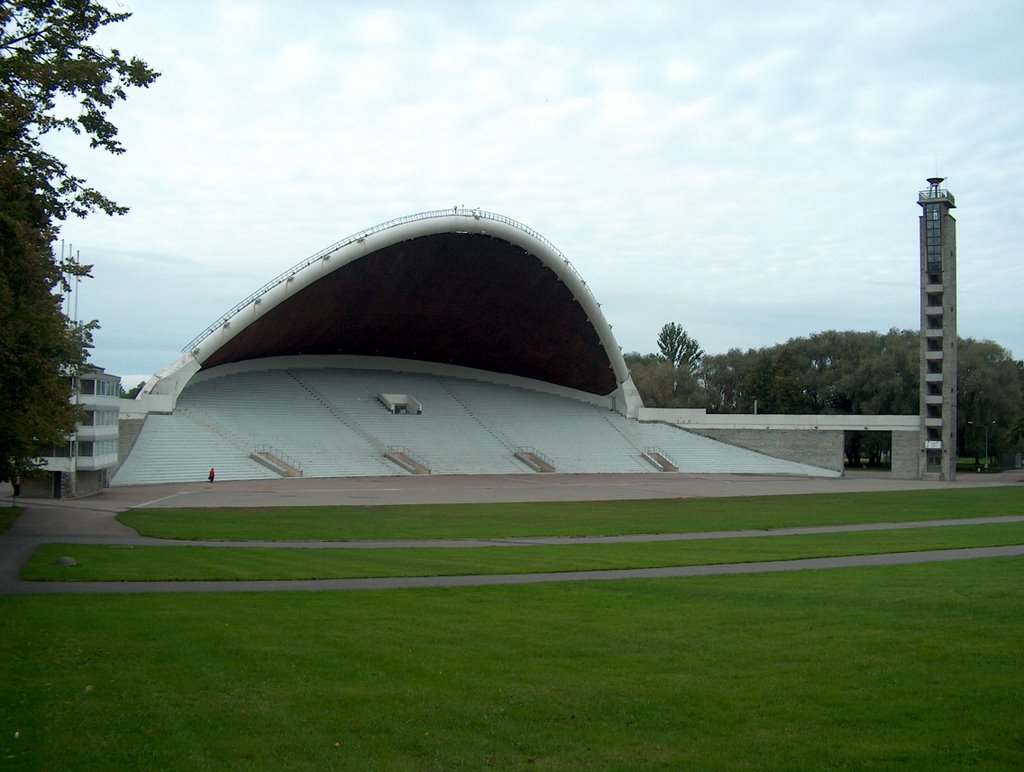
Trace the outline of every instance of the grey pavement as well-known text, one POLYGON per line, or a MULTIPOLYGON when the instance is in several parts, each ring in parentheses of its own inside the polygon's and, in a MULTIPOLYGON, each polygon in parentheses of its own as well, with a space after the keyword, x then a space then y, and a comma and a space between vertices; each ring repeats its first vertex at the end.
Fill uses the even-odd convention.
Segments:
MULTIPOLYGON (((91 592, 250 591, 468 585, 662 576, 682 576, 877 564, 882 555, 830 559, 838 562, 828 566, 805 561, 653 569, 528 575, 294 582, 29 583, 17 580, 22 566, 40 544, 53 542, 138 545, 337 548, 530 546, 561 544, 686 540, 980 524, 984 522, 1020 522, 1024 517, 992 518, 783 529, 681 534, 647 534, 613 537, 357 542, 197 542, 145 538, 115 520, 115 513, 137 507, 256 507, 347 504, 484 503, 515 501, 586 501, 899 490, 1015 485, 1024 482, 1024 472, 965 476, 953 483, 895 480, 883 475, 852 474, 836 479, 726 475, 523 475, 310 479, 179 484, 106 489, 94 497, 76 500, 18 499, 25 512, 6 534, 0 534, 0 594, 91 592)), ((990 551, 947 550, 930 553, 908 553, 898 562, 920 562, 921 555, 931 555, 931 560, 989 556, 990 551)), ((10 487, 0 486, 0 501, 10 500, 10 487)))
POLYGON ((263 581, 123 582, 60 583, 34 582, 0 583, 0 594, 102 594, 248 592, 370 590, 457 587, 564 582, 652 579, 739 574, 768 573, 873 566, 885 566, 991 558, 1024 556, 1024 544, 1015 546, 929 551, 794 560, 639 569, 510 574, 317 580, 263 581))

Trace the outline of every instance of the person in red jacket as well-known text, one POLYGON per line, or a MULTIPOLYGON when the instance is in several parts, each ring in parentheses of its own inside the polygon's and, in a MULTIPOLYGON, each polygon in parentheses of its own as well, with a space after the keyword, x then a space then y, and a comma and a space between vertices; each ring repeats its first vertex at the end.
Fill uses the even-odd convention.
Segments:
POLYGON ((215 479, 215 471, 212 467, 209 471, 208 477, 209 481, 212 485, 215 479))

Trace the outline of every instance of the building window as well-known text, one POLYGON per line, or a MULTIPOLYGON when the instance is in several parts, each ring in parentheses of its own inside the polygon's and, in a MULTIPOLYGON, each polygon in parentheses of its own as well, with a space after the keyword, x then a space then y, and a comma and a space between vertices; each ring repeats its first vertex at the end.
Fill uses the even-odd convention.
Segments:
POLYGON ((79 393, 85 395, 108 396, 114 397, 119 396, 118 391, 119 380, 103 380, 92 378, 81 378, 79 385, 79 393))
POLYGON ((77 442, 78 448, 78 455, 82 457, 94 457, 115 454, 117 453, 117 440, 109 440, 93 441, 81 440, 77 442))
POLYGON ((926 204, 925 209, 925 220, 926 266, 928 272, 941 271, 942 255, 942 240, 940 210, 938 204, 926 204))

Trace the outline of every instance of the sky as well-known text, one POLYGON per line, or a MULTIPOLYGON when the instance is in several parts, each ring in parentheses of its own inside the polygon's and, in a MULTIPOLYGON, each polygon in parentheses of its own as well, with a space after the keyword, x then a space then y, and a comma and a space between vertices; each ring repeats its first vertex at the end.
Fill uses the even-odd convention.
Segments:
POLYGON ((95 268, 78 289, 77 316, 100 321, 91 360, 131 384, 174 362, 184 345, 242 298, 292 265, 352 233, 403 215, 458 205, 504 214, 543 234, 570 259, 594 293, 623 351, 654 352, 662 325, 677 321, 710 354, 767 346, 826 330, 879 330, 919 327, 918 191, 940 175, 957 201, 959 334, 996 341, 1023 359, 1021 227, 1024 222, 1024 5, 1020 1, 674 2, 325 1, 200 0, 119 3, 133 17, 102 32, 95 42, 140 57, 163 74, 149 89, 132 91, 111 113, 127 153, 111 157, 72 137, 53 138, 50 146, 77 174, 131 210, 125 217, 94 216, 65 223, 60 237, 95 268))

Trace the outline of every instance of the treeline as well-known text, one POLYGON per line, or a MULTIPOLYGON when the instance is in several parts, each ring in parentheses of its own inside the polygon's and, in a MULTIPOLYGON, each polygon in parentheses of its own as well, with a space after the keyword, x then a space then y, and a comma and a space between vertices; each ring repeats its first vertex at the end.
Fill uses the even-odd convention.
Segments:
MULTIPOLYGON (((838 414, 851 415, 914 415, 919 414, 920 340, 918 331, 893 329, 888 332, 825 331, 761 349, 732 349, 723 354, 707 355, 678 324, 665 324, 658 339, 659 354, 628 353, 624 358, 647 407, 696 407, 714 413, 838 414)), ((992 456, 1021 447, 1024 424, 1024 362, 1013 360, 1009 351, 991 340, 959 339, 958 366, 958 433, 961 455, 982 456, 986 440, 992 456)))

